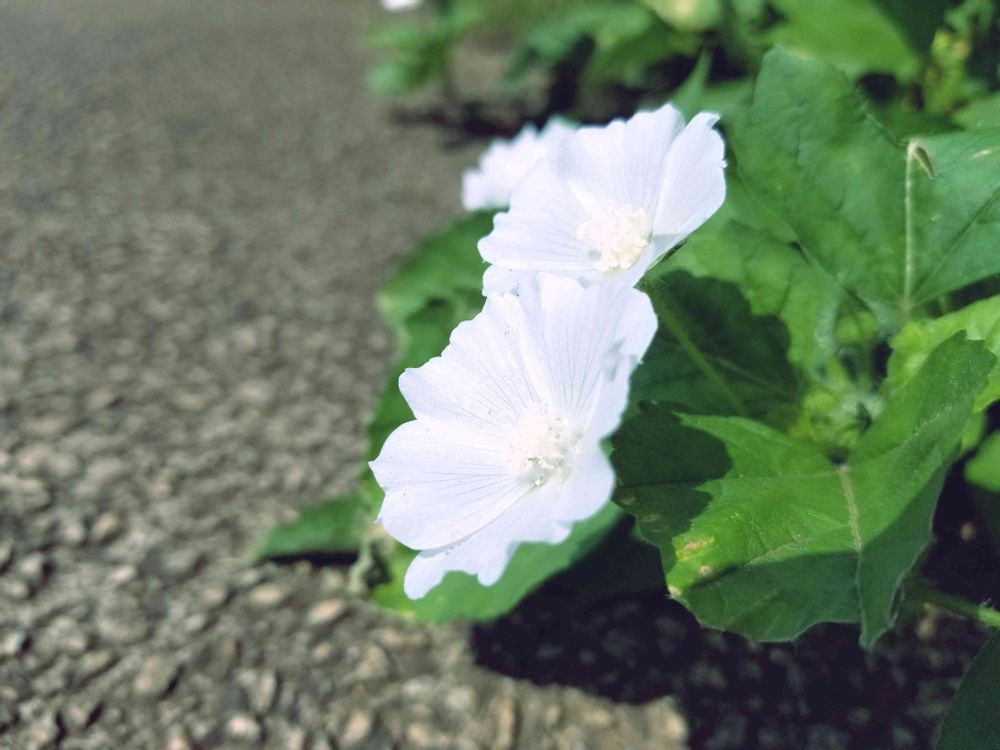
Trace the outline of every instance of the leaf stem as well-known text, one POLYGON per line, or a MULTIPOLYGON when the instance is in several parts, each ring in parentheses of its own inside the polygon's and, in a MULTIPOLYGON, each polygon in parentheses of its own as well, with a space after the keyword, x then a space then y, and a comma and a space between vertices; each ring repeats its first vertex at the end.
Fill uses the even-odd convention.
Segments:
POLYGON ((1000 630, 1000 612, 990 607, 980 605, 965 599, 945 593, 924 580, 915 580, 911 585, 911 590, 913 594, 924 602, 1000 630))

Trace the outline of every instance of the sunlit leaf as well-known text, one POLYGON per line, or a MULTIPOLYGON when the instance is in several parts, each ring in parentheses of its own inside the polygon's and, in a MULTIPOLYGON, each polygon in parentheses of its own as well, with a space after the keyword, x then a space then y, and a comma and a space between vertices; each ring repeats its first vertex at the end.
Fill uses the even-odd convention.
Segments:
POLYGON ((350 554, 358 550, 372 518, 369 500, 362 495, 361 490, 351 493, 302 510, 296 518, 272 529, 260 543, 254 553, 257 560, 316 554, 350 554))
POLYGON ((969 460, 965 467, 965 474, 968 481, 995 493, 1000 493, 1000 432, 993 432, 980 446, 974 457, 969 460))
POLYGON ((487 212, 476 212, 460 219, 446 228, 423 240, 412 252, 381 290, 378 297, 379 308, 388 323, 395 327, 402 327, 407 319, 433 302, 467 303, 470 294, 480 294, 485 265, 477 250, 477 242, 492 230, 493 213, 487 212))
POLYGON ((825 64, 777 50, 766 55, 751 109, 732 134, 741 173, 755 193, 793 228, 804 251, 845 288, 868 304, 888 331, 895 330, 929 300, 1000 272, 1000 254, 997 250, 997 229, 1000 217, 1000 129, 921 137, 899 146, 869 115, 862 100, 843 76, 825 64))
POLYGON ((660 548, 669 590, 707 625, 734 630, 759 639, 788 640, 819 621, 860 621, 863 644, 870 646, 894 621, 899 585, 929 540, 931 518, 943 478, 971 408, 972 395, 981 385, 996 360, 982 344, 956 336, 937 347, 914 379, 891 399, 878 419, 854 446, 846 463, 835 464, 813 446, 752 420, 734 417, 683 415, 677 418, 667 406, 647 408, 627 422, 614 439, 614 459, 620 481, 619 503, 638 518, 641 535, 660 548))
MULTIPOLYGON (((697 277, 709 277, 735 285, 746 300, 753 316, 776 317, 784 324, 788 337, 787 358, 806 369, 818 367, 835 351, 834 325, 841 294, 839 288, 828 276, 788 243, 776 237, 783 229, 768 222, 765 209, 749 205, 740 213, 750 214, 761 223, 757 229, 736 220, 714 220, 694 234, 685 245, 664 267, 686 271, 697 277)), ((731 187, 728 204, 751 199, 731 187)))
MULTIPOLYGON (((933 349, 946 339, 961 331, 970 339, 983 341, 994 354, 1000 357, 1000 296, 994 296, 969 305, 939 318, 915 321, 907 325, 892 340, 893 353, 888 364, 888 376, 883 387, 887 393, 891 393, 907 382, 918 372, 933 349)), ((974 407, 978 412, 1000 399, 1000 366, 994 368, 982 391, 975 396, 974 407)))

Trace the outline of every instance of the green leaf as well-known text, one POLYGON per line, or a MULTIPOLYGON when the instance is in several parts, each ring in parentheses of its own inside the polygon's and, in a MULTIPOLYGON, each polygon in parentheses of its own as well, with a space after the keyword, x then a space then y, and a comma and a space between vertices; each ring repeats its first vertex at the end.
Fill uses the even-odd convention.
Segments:
POLYGON ((641 535, 659 547, 670 592, 707 625, 734 630, 758 639, 789 640, 816 623, 827 621, 861 621, 863 645, 869 646, 893 623, 900 583, 928 542, 932 515, 943 478, 970 411, 972 394, 980 387, 995 359, 983 345, 957 336, 938 346, 915 378, 891 399, 872 427, 858 440, 845 463, 837 466, 816 448, 755 421, 734 417, 674 415, 668 406, 649 407, 625 423, 613 440, 620 488, 616 501, 638 518, 641 535))
POLYGON ((962 129, 953 120, 946 115, 924 109, 917 109, 907 97, 908 92, 904 90, 901 94, 887 101, 871 103, 872 114, 885 127, 895 142, 905 142, 914 137, 956 132, 962 129))
POLYGON ((493 212, 476 212, 463 217, 447 228, 423 240, 408 257, 379 293, 378 302, 380 310, 387 322, 396 329, 403 327, 407 319, 433 302, 466 303, 470 292, 481 296, 482 282, 485 265, 477 250, 477 242, 492 230, 493 212))
POLYGON ((848 463, 859 511, 859 526, 863 539, 869 540, 867 548, 859 552, 858 581, 861 604, 862 644, 871 645, 894 621, 897 590, 930 538, 932 517, 940 490, 971 412, 973 396, 981 389, 998 359, 980 342, 970 340, 958 333, 936 347, 913 380, 889 399, 883 412, 853 448, 848 463))
POLYGON ((994 493, 1000 493, 1000 432, 993 432, 980 446, 975 456, 969 460, 965 467, 965 476, 968 481, 994 493))
MULTIPOLYGON (((903 328, 892 340, 893 353, 888 362, 888 374, 883 386, 884 393, 892 393, 906 383, 920 370, 931 351, 942 342, 962 330, 971 340, 982 340, 994 354, 1000 357, 1000 294, 977 302, 933 320, 913 321, 903 328)), ((980 411, 1000 399, 1000 367, 996 367, 981 392, 976 395, 973 409, 980 411)))
POLYGON ((369 87, 374 93, 384 95, 403 94, 418 90, 437 75, 437 71, 431 67, 413 64, 397 60, 389 60, 381 63, 371 70, 367 79, 369 87))
POLYGON ((508 82, 516 82, 532 70, 568 66, 578 69, 583 66, 582 75, 593 83, 620 78, 638 84, 645 68, 673 56, 675 41, 669 31, 653 12, 638 3, 626 2, 579 3, 550 13, 546 19, 535 24, 526 32, 512 54, 506 77, 508 82))
POLYGON ((584 70, 584 80, 592 85, 608 82, 640 89, 650 87, 649 70, 675 54, 675 40, 666 26, 659 22, 653 14, 645 13, 642 27, 638 25, 627 34, 611 37, 602 42, 600 35, 584 70))
POLYGON ((936 746, 937 750, 983 750, 1000 746, 1000 682, 997 678, 1000 673, 1000 633, 990 639, 976 658, 960 685, 954 701, 944 719, 936 746))
POLYGON ((411 92, 442 76, 445 70, 452 46, 456 40, 440 24, 430 29, 411 24, 392 24, 378 29, 368 37, 369 44, 386 52, 389 58, 381 62, 369 73, 368 82, 371 89, 379 94, 399 94, 411 92))
POLYGON ((912 238, 908 243, 907 263, 913 270, 905 276, 909 283, 904 288, 904 298, 908 292, 915 306, 1000 271, 1000 127, 964 133, 937 135, 910 140, 907 150, 907 181, 912 188, 906 191, 908 231, 912 238))
POLYGON ((1000 92, 972 101, 954 115, 954 120, 967 129, 996 128, 1000 127, 1000 92))
POLYGON ((421 599, 411 600, 404 593, 402 587, 403 575, 415 553, 400 547, 390 562, 392 580, 374 589, 373 598, 381 605, 420 622, 442 622, 456 619, 487 620, 495 618, 507 612, 545 580, 587 555, 622 518, 621 511, 611 503, 594 516, 576 524, 565 541, 556 545, 536 543, 521 544, 499 580, 490 587, 481 586, 474 576, 458 572, 448 572, 442 582, 421 599))
POLYGON ((918 7, 914 7, 913 0, 875 0, 875 5, 879 7, 885 16, 890 19, 914 51, 923 54, 929 50, 936 32, 943 24, 948 4, 948 0, 921 0, 918 7))
POLYGON ((965 478, 973 486, 970 493, 973 507, 979 520, 978 526, 985 532, 995 551, 1000 554, 1000 432, 994 432, 981 443, 976 453, 965 465, 965 478))
POLYGON ((398 350, 397 359, 368 428, 370 448, 368 458, 375 458, 385 439, 397 426, 413 418, 412 413, 398 389, 398 378, 405 368, 419 366, 440 353, 447 346, 451 332, 457 324, 472 317, 481 310, 483 302, 481 291, 484 266, 476 248, 479 240, 492 229, 492 213, 478 212, 467 216, 421 242, 395 274, 383 287, 377 299, 381 313, 396 335, 398 350))
MULTIPOLYGON (((711 53, 703 50, 689 75, 673 93, 670 100, 684 115, 686 119, 690 119, 700 111, 711 111, 721 114, 723 122, 728 122, 730 117, 745 110, 749 104, 752 93, 752 82, 748 79, 739 79, 723 82, 709 83, 709 77, 712 61, 711 53)), ((731 174, 728 181, 732 182, 731 174)))
POLYGON ((343 496, 303 510, 299 513, 298 517, 271 530, 254 551, 255 560, 259 560, 315 554, 351 554, 358 550, 365 532, 372 520, 369 501, 360 489, 343 496))
POLYGON ((420 366, 431 358, 440 354, 447 345, 451 332, 457 324, 479 312, 482 305, 482 295, 478 293, 458 296, 451 302, 438 301, 431 303, 407 319, 397 337, 399 349, 398 356, 368 427, 369 450, 368 458, 372 459, 379 453, 386 438, 399 425, 414 418, 413 414, 398 388, 399 377, 406 368, 420 366))
POLYGON ((712 56, 710 52, 704 50, 699 56, 694 67, 683 82, 675 89, 671 98, 671 103, 689 120, 704 108, 702 102, 704 97, 712 62, 712 56))
MULTIPOLYGON (((789 337, 787 355, 792 362, 807 370, 819 368, 835 351, 834 325, 841 296, 840 288, 822 271, 786 242, 776 238, 766 223, 758 229, 720 216, 720 221, 714 220, 693 235, 678 254, 668 261, 671 268, 686 271, 698 278, 709 277, 736 285, 746 300, 753 316, 778 318, 784 325, 789 337)), ((759 220, 766 212, 748 205, 741 213, 759 220)), ((730 190, 729 203, 753 200, 739 191, 730 190)), ((792 378, 786 373, 782 373, 790 385, 792 378)))
POLYGON ((773 4, 785 18, 770 33, 769 40, 794 52, 814 56, 835 66, 853 79, 872 72, 893 74, 904 79, 913 78, 918 70, 918 57, 895 25, 869 0, 774 0, 773 4))
POLYGON ((659 329, 650 348, 632 379, 633 401, 665 401, 685 410, 702 413, 755 415, 779 423, 791 420, 799 394, 798 376, 788 361, 789 333, 783 322, 772 315, 756 315, 736 284, 704 276, 700 278, 668 261, 662 264, 643 281, 660 321, 659 329))
POLYGON ((766 54, 750 110, 734 130, 732 139, 741 173, 751 189, 794 230, 805 253, 871 308, 887 330, 896 330, 922 305, 940 295, 1000 272, 1000 254, 996 250, 996 235, 1000 214, 1000 131, 989 130, 922 137, 899 147, 869 115, 861 98, 844 77, 826 64, 775 50, 766 54))

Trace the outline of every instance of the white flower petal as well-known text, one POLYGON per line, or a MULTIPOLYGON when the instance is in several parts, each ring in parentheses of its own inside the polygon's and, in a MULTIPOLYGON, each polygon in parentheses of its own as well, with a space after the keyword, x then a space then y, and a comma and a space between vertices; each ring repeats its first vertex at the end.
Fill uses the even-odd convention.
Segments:
POLYGON ((683 118, 677 109, 668 104, 652 112, 639 112, 628 120, 614 120, 606 126, 593 126, 581 128, 576 135, 565 142, 559 153, 558 169, 584 203, 590 203, 591 210, 596 212, 611 207, 641 208, 652 218, 658 206, 668 159, 674 139, 683 127, 683 118))
POLYGON ((589 422, 600 408, 599 423, 595 437, 602 438, 614 430, 627 401, 628 377, 650 344, 657 327, 657 320, 648 296, 632 288, 612 283, 584 288, 569 279, 543 273, 535 285, 527 284, 520 288, 526 314, 541 321, 538 346, 553 399, 561 411, 589 422))
POLYGON ((640 112, 627 121, 617 120, 604 127, 582 127, 562 143, 554 159, 541 161, 513 191, 509 212, 496 216, 492 233, 478 243, 482 257, 495 268, 484 275, 484 293, 511 289, 524 272, 562 274, 587 284, 611 282, 633 286, 651 266, 717 210, 725 197, 723 143, 713 126, 718 116, 702 113, 685 127, 681 114, 669 104, 653 112, 640 112))
POLYGON ((497 265, 489 265, 484 272, 483 281, 483 295, 487 296, 515 292, 520 285, 530 282, 537 276, 537 272, 532 270, 519 271, 497 265))
POLYGON ((505 460, 504 445, 472 447, 450 436, 428 428, 416 420, 399 427, 389 436, 378 458, 370 463, 373 473, 386 494, 378 519, 393 537, 414 549, 443 546, 456 542, 487 525, 520 499, 526 490, 510 472, 505 460))
POLYGON ((479 242, 479 252, 487 262, 509 269, 520 270, 565 272, 569 271, 593 275, 593 265, 587 256, 587 249, 577 236, 578 227, 586 220, 587 215, 562 178, 554 172, 552 163, 546 160, 537 164, 514 193, 509 212, 499 214, 494 218, 494 230, 479 242))
POLYGON ((422 5, 422 0, 381 0, 382 7, 391 12, 397 12, 414 9, 422 5))
POLYGON ((424 594, 448 570, 465 570, 487 585, 498 579, 517 545, 530 540, 554 543, 563 540, 573 522, 595 513, 610 497, 614 477, 600 449, 600 440, 616 427, 627 402, 628 377, 650 342, 657 323, 647 296, 627 286, 603 284, 586 288, 569 278, 545 274, 522 280, 516 294, 492 295, 476 318, 457 327, 443 355, 401 377, 399 386, 418 418, 394 431, 371 467, 386 495, 380 518, 388 533, 414 549, 424 550, 407 575, 406 591, 414 596, 424 594))
POLYGON ((551 519, 548 510, 554 493, 544 489, 529 496, 474 534, 450 546, 422 551, 412 562, 404 578, 404 591, 410 598, 420 598, 440 582, 447 572, 460 571, 477 576, 479 583, 487 587, 497 582, 518 547, 524 542, 560 543, 568 537, 570 528, 551 519))
POLYGON ((463 206, 467 211, 504 208, 509 205, 512 192, 538 162, 542 159, 553 154, 561 142, 575 131, 575 127, 561 118, 552 118, 540 132, 529 123, 510 141, 496 140, 492 142, 480 160, 477 168, 468 170, 463 174, 462 198, 463 206))
MULTIPOLYGON (((532 328, 541 323, 526 317, 516 298, 508 296, 488 298, 482 312, 472 320, 461 323, 452 333, 450 343, 443 353, 419 368, 406 370, 400 377, 400 389, 418 420, 494 437, 515 422, 546 394, 539 391, 540 379, 536 373, 532 328)), ((477 440, 476 436, 464 436, 467 441, 477 440)))
POLYGON ((559 493, 548 506, 548 514, 555 520, 568 525, 590 518, 604 507, 611 499, 615 482, 615 475, 610 461, 599 446, 595 444, 577 458, 571 478, 559 488, 559 493))
POLYGON ((664 179, 665 188, 656 211, 654 233, 661 237, 668 237, 669 241, 659 243, 661 255, 689 235, 717 211, 724 201, 726 192, 724 173, 724 144, 720 134, 713 127, 719 118, 717 114, 699 113, 684 129, 672 145, 664 179))

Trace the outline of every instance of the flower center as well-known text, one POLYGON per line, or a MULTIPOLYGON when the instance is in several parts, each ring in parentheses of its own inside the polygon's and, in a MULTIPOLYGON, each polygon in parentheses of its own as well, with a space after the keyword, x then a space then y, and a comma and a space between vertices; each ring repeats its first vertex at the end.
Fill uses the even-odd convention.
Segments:
POLYGON ((634 265, 649 244, 652 231, 651 225, 644 211, 640 209, 618 208, 594 217, 581 224, 577 231, 577 237, 591 252, 594 268, 602 273, 617 269, 627 269, 634 265))
POLYGON ((527 414, 509 433, 509 459, 511 467, 519 477, 525 480, 533 487, 539 487, 546 483, 553 475, 564 472, 568 468, 569 456, 577 440, 561 417, 542 412, 536 412, 527 414))

